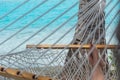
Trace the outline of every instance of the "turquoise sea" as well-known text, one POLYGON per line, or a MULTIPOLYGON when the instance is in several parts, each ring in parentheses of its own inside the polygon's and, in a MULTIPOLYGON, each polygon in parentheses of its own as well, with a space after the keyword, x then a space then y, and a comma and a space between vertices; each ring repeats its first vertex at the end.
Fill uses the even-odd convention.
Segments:
MULTIPOLYGON (((69 8, 74 4, 80 0, 0 0, 0 50, 2 50, 0 53, 6 52, 5 53, 10 51, 19 45, 27 39, 37 31, 43 28, 44 27, 58 16, 68 9, 69 8), (12 25, 10 24, 13 22, 18 18, 42 2, 45 1, 47 1, 46 2, 23 17, 12 25), (62 3, 55 8, 53 9, 45 15, 43 16, 39 19, 31 24, 30 24, 30 22, 31 22, 39 16, 46 12, 47 11, 55 5, 61 1, 63 1, 62 3), (28 27, 23 30, 7 41, 7 40, 10 36, 14 34, 25 26, 29 25, 28 27), (26 3, 9 14, 10 15, 4 16, 8 13, 13 9, 24 2, 26 1, 26 3), (8 27, 2 31, 1 31, 5 26, 10 26, 8 27), (6 40, 6 42, 3 43, 4 40, 6 40)), ((68 34, 56 44, 62 43, 60 44, 69 44, 72 39, 74 34, 74 30, 75 26, 69 33, 67 31, 75 25, 77 21, 77 15, 70 21, 57 31, 51 36, 45 40, 42 40, 46 37, 57 28, 71 17, 78 12, 78 4, 77 4, 66 13, 53 23, 40 32, 36 35, 26 42, 21 46, 12 52, 19 51, 20 51, 26 48, 26 44, 36 44, 40 42, 42 43, 40 44, 52 44, 56 41, 61 37, 67 32, 68 34)), ((117 4, 113 11, 110 12, 109 16, 105 19, 106 21, 106 26, 112 21, 111 27, 109 29, 106 33, 107 34, 106 38, 108 39, 110 38, 110 34, 115 28, 119 18, 118 14, 115 20, 112 20, 112 19, 116 13, 120 10, 120 1, 119 4, 118 1, 119 0, 106 0, 108 4, 109 3, 109 1, 111 1, 111 4, 107 7, 106 7, 105 11, 106 15, 112 7, 117 3, 117 4)), ((114 43, 115 39, 113 39, 111 43, 114 43)))

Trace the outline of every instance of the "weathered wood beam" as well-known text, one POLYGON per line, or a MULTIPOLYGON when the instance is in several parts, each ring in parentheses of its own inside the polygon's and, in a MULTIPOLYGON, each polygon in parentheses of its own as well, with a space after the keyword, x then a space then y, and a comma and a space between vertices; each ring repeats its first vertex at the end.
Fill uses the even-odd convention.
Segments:
MULTIPOLYGON (((46 49, 50 48, 55 49, 64 49, 66 46, 66 49, 76 49, 81 47, 83 49, 89 49, 90 48, 90 44, 78 45, 73 44, 67 45, 63 44, 62 46, 62 44, 56 45, 44 44, 40 44, 42 45, 27 45, 26 48, 32 48, 43 49, 41 48, 46 49)), ((99 44, 95 45, 97 47, 95 48, 101 49, 105 48, 107 45, 107 49, 113 49, 117 48, 115 47, 120 48, 120 45, 108 45, 99 44)))

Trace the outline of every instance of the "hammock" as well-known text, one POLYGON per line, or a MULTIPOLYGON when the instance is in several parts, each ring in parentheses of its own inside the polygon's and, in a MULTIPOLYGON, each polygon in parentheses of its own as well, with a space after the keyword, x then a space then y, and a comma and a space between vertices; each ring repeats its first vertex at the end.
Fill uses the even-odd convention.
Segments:
MULTIPOLYGON (((110 21, 112 21, 107 25, 105 25, 105 20, 120 2, 119 0, 118 1, 109 11, 108 13, 105 13, 105 9, 111 4, 112 4, 112 0, 111 0, 106 4, 106 0, 81 0, 77 1, 72 5, 65 11, 45 26, 42 28, 38 30, 32 35, 18 45, 13 49, 12 48, 9 52, 0 55, 0 79, 4 80, 91 80, 93 74, 97 66, 102 61, 103 61, 105 65, 102 69, 104 73, 105 79, 106 80, 116 80, 118 77, 115 63, 113 63, 114 59, 114 56, 110 57, 110 51, 114 51, 120 48, 120 45, 112 44, 111 43, 111 42, 114 37, 116 30, 112 30, 110 38, 106 38, 106 33, 111 25, 111 24, 116 17, 120 14, 119 11, 112 17, 110 21), (31 39, 39 33, 43 31, 51 24, 68 12, 77 5, 79 5, 79 12, 78 12, 73 15, 66 21, 46 36, 40 40, 40 42, 33 44, 24 44, 31 39), (67 30, 57 39, 54 43, 50 44, 47 43, 43 44, 42 43, 49 38, 54 34, 66 24, 70 21, 77 16, 78 16, 78 20, 75 25, 71 27, 67 30), (99 59, 94 67, 92 67, 89 60, 89 56, 91 55, 95 48, 97 48, 99 56, 99 59), (72 41, 68 44, 59 44, 59 41, 63 40, 64 42, 64 38, 74 30, 75 30, 75 32, 72 41), (21 51, 17 51, 17 49, 24 45, 26 45, 26 49, 21 51), (93 46, 91 49, 91 44, 93 44, 93 46)), ((20 33, 20 32, 24 30, 33 23, 49 13, 52 10, 58 6, 66 1, 67 0, 60 0, 59 2, 52 7, 47 11, 25 26, 20 29, 20 30, 16 32, 0 43, 0 46, 2 46, 13 37, 20 33)), ((0 33, 4 32, 5 30, 14 24, 28 14, 40 6, 44 4, 50 0, 43 0, 43 2, 41 2, 33 8, 18 18, 14 21, 0 29, 0 33)), ((12 10, 1 17, 0 18, 1 20, 22 6, 29 2, 29 0, 26 0, 26 1, 16 7, 12 10)), ((7 47, 2 47, 5 48, 7 47)))

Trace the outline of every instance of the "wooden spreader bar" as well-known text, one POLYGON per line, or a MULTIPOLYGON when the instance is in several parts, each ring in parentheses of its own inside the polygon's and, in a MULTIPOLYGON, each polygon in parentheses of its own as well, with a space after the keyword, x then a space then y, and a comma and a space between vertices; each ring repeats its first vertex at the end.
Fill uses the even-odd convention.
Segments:
MULTIPOLYGON (((83 45, 78 45, 70 44, 69 46, 65 45, 60 45, 62 44, 58 45, 54 45, 46 44, 43 44, 39 45, 27 45, 26 48, 32 48, 43 49, 41 48, 46 49, 50 48, 55 49, 64 49, 66 46, 66 49, 76 49, 81 47, 83 49, 89 49, 90 48, 90 44, 86 44, 82 46, 83 45)), ((97 49, 102 49, 106 47, 107 46, 107 49, 112 49, 119 48, 120 50, 120 45, 107 45, 106 45, 99 44, 95 45, 97 49)))
MULTIPOLYGON (((52 78, 46 76, 37 76, 34 74, 33 73, 30 73, 25 71, 20 71, 21 70, 13 69, 13 68, 5 68, 0 66, 0 76, 7 77, 7 78, 12 78, 16 80, 53 80, 52 78)), ((55 80, 55 79, 54 80, 55 80)))

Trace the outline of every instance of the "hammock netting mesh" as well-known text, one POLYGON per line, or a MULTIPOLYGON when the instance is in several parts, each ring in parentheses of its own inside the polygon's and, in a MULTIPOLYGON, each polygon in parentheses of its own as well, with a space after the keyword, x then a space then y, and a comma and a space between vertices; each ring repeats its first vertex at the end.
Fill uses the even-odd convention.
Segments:
MULTIPOLYGON (((49 33, 48 36, 43 37, 43 41, 42 41, 36 44, 37 45, 31 48, 25 48, 27 49, 21 51, 17 51, 17 49, 21 46, 26 45, 28 44, 24 44, 25 42, 29 40, 40 32, 45 31, 41 29, 37 31, 36 32, 36 33, 32 35, 26 40, 19 45, 18 45, 13 49, 7 53, 6 54, 2 53, 0 56, 0 66, 7 68, 17 69, 21 71, 21 72, 24 71, 32 73, 37 75, 44 76, 48 76, 52 78, 54 80, 91 80, 92 75, 100 61, 103 61, 105 65, 102 68, 103 71, 105 76, 105 80, 116 80, 117 78, 117 72, 115 64, 113 65, 114 56, 111 57, 113 58, 109 57, 110 50, 114 52, 115 48, 113 49, 108 49, 106 45, 110 45, 111 40, 114 38, 116 30, 112 30, 111 34, 110 32, 109 34, 111 35, 109 39, 107 38, 106 37, 106 33, 111 26, 111 24, 116 17, 118 17, 120 11, 116 12, 108 25, 105 25, 105 20, 120 2, 119 0, 118 1, 109 11, 110 12, 106 13, 105 10, 111 3, 112 5, 112 0, 109 1, 108 3, 104 0, 75 0, 76 3, 71 5, 71 7, 62 14, 60 14, 61 16, 72 8, 78 5, 79 5, 79 9, 77 13, 76 13, 67 21, 62 24, 57 28, 49 33), (71 27, 63 33, 61 33, 62 35, 55 41, 51 45, 51 47, 46 48, 39 48, 41 49, 36 48, 36 46, 41 44, 41 42, 45 43, 44 42, 45 39, 51 38, 52 34, 53 34, 58 30, 62 28, 68 21, 77 16, 78 20, 75 25, 71 27), (90 54, 91 54, 95 47, 94 46, 90 49, 84 49, 81 47, 85 44, 91 44, 96 45, 98 44, 106 46, 102 49, 98 49, 99 59, 98 61, 94 67, 91 66, 89 59, 90 54), (65 40, 63 38, 67 36, 71 30, 74 30, 74 36, 72 37, 72 41, 61 49, 57 48, 53 49, 52 46, 57 45, 60 40, 65 40), (73 49, 74 48, 69 48, 67 47, 71 44, 76 45, 81 45, 80 47, 73 49), (16 52, 13 51, 16 50, 16 52)), ((10 39, 16 35, 21 31, 23 30, 28 26, 24 26, 22 29, 0 43, 0 46, 3 46, 5 42, 10 40, 10 39)), ((1 20, 9 14, 10 14, 15 10, 29 1, 30 0, 26 1, 19 5, 8 13, 7 13, 1 17, 1 20)), ((46 15, 49 11, 56 7, 60 4, 61 4, 66 0, 60 0, 60 2, 54 6, 49 10, 45 13, 42 16, 46 15)), ((8 27, 15 23, 16 23, 17 20, 15 21, 9 25, 4 27, 0 30, 0 34, 1 33, 8 27)), ((11 77, 7 78, 7 77, 1 75, 0 79, 11 80, 15 80, 11 77)), ((49 0, 42 0, 44 1, 39 4, 41 5, 48 1, 49 0)), ((58 16, 54 21, 56 21, 57 18, 58 20, 60 16, 58 16)), ((25 14, 21 17, 21 18, 25 16, 25 14)), ((39 18, 41 18, 40 15, 39 18)), ((46 27, 47 26, 43 27, 44 28, 46 27)), ((48 23, 51 24, 53 23, 48 23)), ((5 48, 7 47, 2 47, 5 48)))

